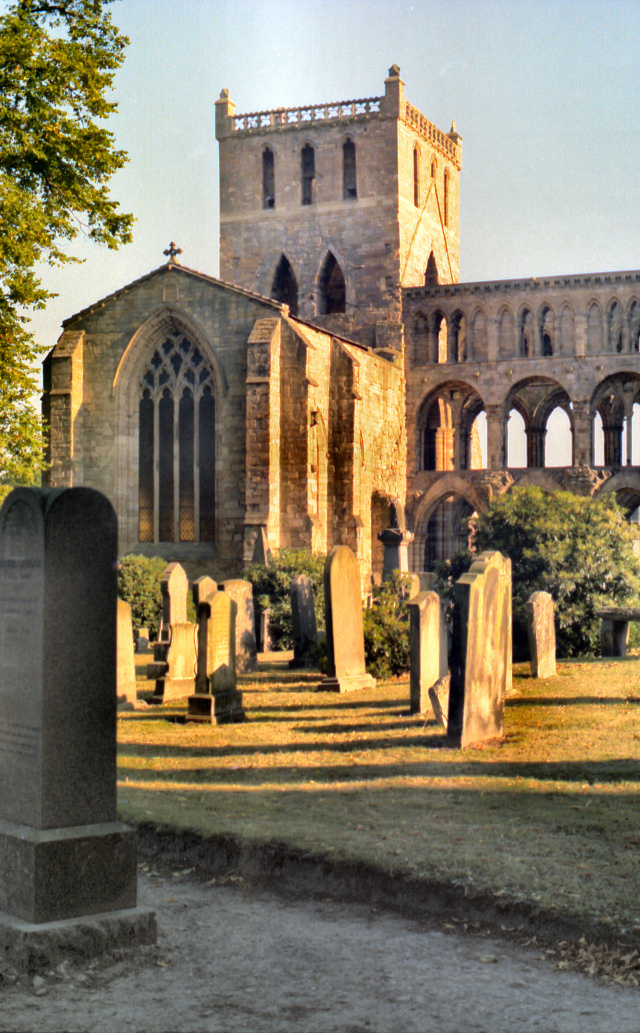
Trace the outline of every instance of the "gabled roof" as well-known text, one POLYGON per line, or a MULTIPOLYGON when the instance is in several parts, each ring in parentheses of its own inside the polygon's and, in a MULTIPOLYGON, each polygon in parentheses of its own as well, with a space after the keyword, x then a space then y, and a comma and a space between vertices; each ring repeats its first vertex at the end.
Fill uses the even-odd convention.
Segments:
POLYGON ((170 261, 131 282, 64 320, 62 326, 66 327, 80 317, 91 314, 96 310, 102 308, 112 301, 125 295, 133 289, 157 276, 173 271, 181 272, 196 279, 230 291, 263 304, 282 313, 286 307, 277 301, 263 296, 233 284, 189 268, 176 262, 170 261))
POLYGON ((308 326, 317 331, 367 352, 372 352, 370 348, 315 324, 290 314, 287 305, 244 288, 189 268, 174 261, 170 261, 129 283, 123 287, 70 316, 61 323, 65 330, 76 320, 106 306, 110 302, 125 295, 130 291, 155 277, 165 274, 170 271, 176 271, 250 299, 278 312, 281 316, 285 316, 290 322, 308 326))

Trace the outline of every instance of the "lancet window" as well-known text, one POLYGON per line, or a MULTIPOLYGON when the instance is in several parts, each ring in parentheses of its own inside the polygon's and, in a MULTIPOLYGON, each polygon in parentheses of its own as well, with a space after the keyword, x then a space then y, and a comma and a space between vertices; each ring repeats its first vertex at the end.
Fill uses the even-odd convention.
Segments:
POLYGON ((154 352, 140 382, 139 413, 139 541, 144 542, 182 542, 213 541, 215 537, 215 383, 213 371, 197 345, 181 332, 176 331, 167 335, 154 352))
POLYGON ((343 145, 343 196, 345 200, 353 199, 357 199, 356 145, 351 139, 347 139, 343 145))
POLYGON ((262 153, 262 182, 263 208, 275 208, 275 159, 273 150, 267 146, 262 153))

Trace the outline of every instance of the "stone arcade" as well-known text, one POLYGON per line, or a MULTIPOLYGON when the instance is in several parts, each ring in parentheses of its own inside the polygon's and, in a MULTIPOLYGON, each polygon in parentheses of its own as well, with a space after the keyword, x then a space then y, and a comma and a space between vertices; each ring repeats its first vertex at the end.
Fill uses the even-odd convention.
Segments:
POLYGON ((358 558, 362 587, 382 571, 389 502, 397 498, 405 513, 403 546, 409 570, 426 570, 464 544, 464 519, 514 484, 538 484, 549 491, 563 486, 583 494, 612 492, 631 514, 640 500, 640 458, 632 453, 632 423, 640 395, 640 271, 459 284, 458 204, 462 149, 454 124, 444 133, 407 101, 398 67, 392 66, 379 96, 238 115, 226 89, 216 103, 216 131, 220 152, 220 280, 182 266, 172 245, 166 264, 66 320, 59 342, 44 362, 44 411, 50 426, 50 485, 86 485, 106 493, 119 516, 119 551, 158 554, 219 580, 237 576, 254 554, 289 546, 327 552, 336 545, 349 545, 358 558), (566 467, 546 468, 545 438, 549 417, 559 409, 572 441, 566 467), (523 424, 527 445, 526 468, 514 469, 508 451, 506 424, 513 413, 523 424), (487 421, 486 456, 480 447, 480 418, 487 421))

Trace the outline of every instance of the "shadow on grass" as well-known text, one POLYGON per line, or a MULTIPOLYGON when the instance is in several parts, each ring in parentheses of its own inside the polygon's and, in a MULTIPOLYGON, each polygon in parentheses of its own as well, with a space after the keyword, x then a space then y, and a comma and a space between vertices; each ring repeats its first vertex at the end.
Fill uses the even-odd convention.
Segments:
POLYGON ((508 698, 505 703, 505 707, 526 707, 530 706, 557 707, 588 705, 607 705, 640 704, 640 696, 617 697, 597 696, 565 696, 551 697, 538 696, 521 698, 513 697, 508 698))
MULTIPOLYGON (((211 756, 228 757, 231 761, 235 757, 269 755, 301 753, 324 749, 336 750, 336 743, 312 747, 277 747, 249 751, 246 747, 229 753, 225 747, 218 751, 177 747, 152 748, 130 743, 123 752, 118 771, 119 778, 132 777, 137 781, 194 782, 217 783, 245 781, 249 784, 284 784, 292 782, 316 783, 354 780, 363 781, 419 777, 449 780, 461 777, 471 777, 558 782, 601 785, 640 781, 640 762, 632 758, 613 761, 562 762, 436 761, 362 763, 355 758, 350 765, 303 766, 291 765, 276 767, 248 766, 235 769, 186 767, 153 769, 126 766, 126 756, 197 757, 211 756)), ((370 744, 353 743, 338 752, 362 754, 370 744)), ((430 749, 446 744, 443 736, 439 742, 424 743, 430 749)), ((394 739, 386 743, 389 749, 398 749, 400 744, 394 739)), ((379 741, 371 745, 372 749, 385 748, 385 743, 379 741)), ((408 745, 415 747, 415 741, 408 741, 408 745)))

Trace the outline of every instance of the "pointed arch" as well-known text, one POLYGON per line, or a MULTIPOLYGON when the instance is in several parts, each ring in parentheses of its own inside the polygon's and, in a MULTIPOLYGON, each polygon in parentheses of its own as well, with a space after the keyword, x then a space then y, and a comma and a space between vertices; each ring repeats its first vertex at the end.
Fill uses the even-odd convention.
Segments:
POLYGON ((346 285, 344 275, 339 263, 332 251, 328 251, 318 279, 318 304, 319 314, 325 314, 346 313, 346 285))
POLYGON ((133 337, 122 358, 114 379, 118 425, 116 465, 116 489, 118 508, 130 530, 126 535, 146 544, 166 542, 214 542, 216 530, 216 496, 217 410, 224 395, 222 368, 214 349, 204 333, 191 319, 166 306, 151 316, 133 337), (137 470, 137 485, 130 474, 137 470))
POLYGON ((296 316, 298 312, 298 285, 291 264, 283 252, 276 268, 271 288, 270 297, 279 302, 288 305, 291 315, 296 316))
POLYGON ((603 326, 602 311, 597 301, 592 300, 587 309, 587 354, 595 355, 603 352, 603 326))

